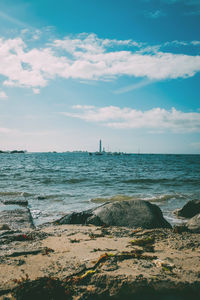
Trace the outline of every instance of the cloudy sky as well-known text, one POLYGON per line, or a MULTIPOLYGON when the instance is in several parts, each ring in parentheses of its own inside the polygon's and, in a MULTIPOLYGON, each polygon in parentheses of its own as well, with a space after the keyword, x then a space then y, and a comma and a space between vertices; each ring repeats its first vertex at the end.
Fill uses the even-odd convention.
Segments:
POLYGON ((0 150, 25 149, 29 151, 54 151, 81 150, 96 151, 100 137, 106 150, 115 151, 150 153, 200 153, 200 0, 66 0, 0 0, 0 150))

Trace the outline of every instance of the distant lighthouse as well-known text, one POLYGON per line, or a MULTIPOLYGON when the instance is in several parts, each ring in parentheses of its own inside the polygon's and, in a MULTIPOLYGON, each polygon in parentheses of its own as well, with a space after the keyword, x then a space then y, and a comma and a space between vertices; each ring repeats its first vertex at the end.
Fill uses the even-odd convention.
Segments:
POLYGON ((103 152, 102 151, 102 142, 100 138, 99 145, 99 153, 103 152))

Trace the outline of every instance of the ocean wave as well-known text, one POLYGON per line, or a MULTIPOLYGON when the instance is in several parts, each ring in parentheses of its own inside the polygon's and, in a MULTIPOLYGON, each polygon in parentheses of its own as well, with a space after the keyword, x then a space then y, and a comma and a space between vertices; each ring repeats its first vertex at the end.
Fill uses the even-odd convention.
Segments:
POLYGON ((87 181, 89 180, 86 178, 72 178, 68 179, 58 178, 46 178, 44 179, 39 179, 38 181, 42 182, 41 183, 46 185, 51 184, 75 184, 87 181))
POLYGON ((33 196, 33 194, 25 192, 21 192, 15 191, 17 192, 13 191, 6 191, 8 192, 4 191, 6 192, 0 192, 0 196, 7 196, 16 197, 18 196, 29 197, 33 196))
POLYGON ((150 196, 145 197, 141 196, 134 196, 118 194, 111 197, 104 197, 92 198, 90 201, 94 203, 114 202, 118 201, 135 200, 143 200, 151 202, 162 202, 167 201, 171 199, 187 199, 187 196, 182 194, 166 194, 158 195, 150 197, 150 196))
POLYGON ((10 175, 8 174, 1 173, 0 175, 1 179, 3 177, 8 177, 10 175))
POLYGON ((38 196, 37 197, 38 200, 43 200, 54 199, 56 201, 63 201, 63 198, 68 197, 75 197, 71 194, 54 194, 42 195, 42 194, 38 196))
POLYGON ((187 196, 182 194, 178 194, 176 193, 174 194, 166 194, 158 195, 150 197, 147 197, 143 200, 147 200, 151 202, 160 202, 167 201, 171 199, 187 199, 187 196))
POLYGON ((138 197, 123 195, 117 194, 119 195, 117 195, 110 197, 100 197, 91 199, 91 202, 96 203, 112 202, 121 201, 131 200, 135 200, 139 198, 138 197))
POLYGON ((68 182, 66 183, 74 184, 84 182, 89 180, 86 178, 70 178, 72 179, 63 180, 63 182, 68 182))
POLYGON ((185 224, 188 220, 181 219, 174 217, 171 215, 163 213, 163 214, 167 221, 173 225, 180 225, 185 224))
MULTIPOLYGON (((42 180, 39 179, 38 181, 39 181, 43 184, 47 184, 54 183, 54 182, 51 178, 47 178, 42 180)), ((55 181, 55 183, 56 183, 56 182, 55 181)))
POLYGON ((126 183, 144 183, 146 184, 151 183, 149 184, 163 183, 173 185, 182 185, 183 183, 200 184, 200 182, 199 178, 182 178, 177 177, 173 178, 141 178, 133 179, 121 180, 121 182, 126 183))
POLYGON ((142 178, 138 179, 134 179, 122 180, 123 183, 163 183, 176 180, 172 178, 173 179, 161 178, 157 179, 145 178, 142 178))
POLYGON ((41 216, 41 211, 37 209, 33 209, 32 211, 31 209, 31 213, 34 220, 35 219, 39 218, 40 214, 41 216))

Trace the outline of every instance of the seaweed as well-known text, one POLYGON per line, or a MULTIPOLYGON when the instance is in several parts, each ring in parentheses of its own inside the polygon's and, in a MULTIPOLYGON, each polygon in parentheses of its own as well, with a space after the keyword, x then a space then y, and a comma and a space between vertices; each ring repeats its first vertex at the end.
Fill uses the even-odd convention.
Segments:
POLYGON ((143 246, 142 247, 149 245, 147 246, 154 244, 155 242, 155 238, 153 237, 146 237, 148 238, 135 239, 130 241, 131 245, 143 246))
POLYGON ((80 243, 80 239, 69 239, 70 243, 80 243))
POLYGON ((105 253, 99 257, 91 268, 85 268, 79 272, 71 275, 62 280, 57 277, 42 277, 31 281, 27 273, 25 278, 22 277, 13 281, 17 283, 17 287, 13 290, 13 294, 17 300, 31 300, 40 299, 44 300, 65 299, 72 299, 72 295, 75 293, 77 285, 80 285, 87 282, 97 271, 97 268, 102 264, 109 260, 114 263, 114 262, 121 261, 129 259, 140 259, 153 260, 157 258, 156 256, 150 256, 144 255, 142 250, 138 249, 128 252, 125 251, 118 254, 109 253, 105 253))

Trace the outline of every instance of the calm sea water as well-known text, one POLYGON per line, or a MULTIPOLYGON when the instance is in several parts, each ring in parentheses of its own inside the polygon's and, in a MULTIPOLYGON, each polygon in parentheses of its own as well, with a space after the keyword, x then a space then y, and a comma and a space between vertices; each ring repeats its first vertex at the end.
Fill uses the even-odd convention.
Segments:
MULTIPOLYGON (((36 224, 39 224, 56 219, 71 211, 79 211, 93 207, 98 205, 107 199, 112 198, 122 200, 131 198, 148 200, 158 204, 165 216, 171 223, 178 222, 172 213, 173 210, 183 206, 188 200, 200 198, 200 155, 152 155, 140 154, 113 156, 109 155, 97 156, 90 156, 86 153, 28 153, 24 154, 0 154, 0 200, 9 199, 27 199, 36 224)), ((5 209, 5 207, 1 202, 0 209, 5 209)))

